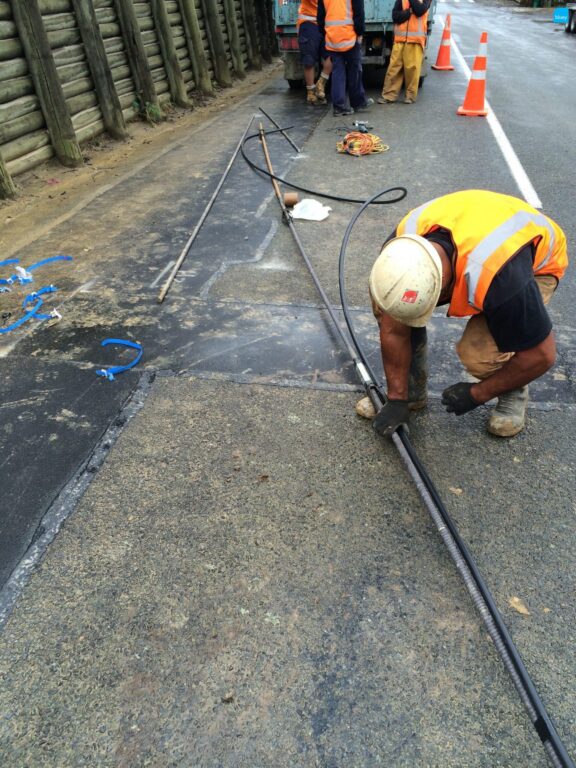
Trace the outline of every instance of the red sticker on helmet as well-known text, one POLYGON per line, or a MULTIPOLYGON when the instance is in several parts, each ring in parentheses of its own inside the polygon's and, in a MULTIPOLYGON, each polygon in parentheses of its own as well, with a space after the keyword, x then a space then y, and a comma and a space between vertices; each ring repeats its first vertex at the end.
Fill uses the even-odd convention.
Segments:
POLYGON ((408 289, 405 292, 401 300, 402 302, 406 303, 410 303, 412 304, 416 302, 418 295, 418 291, 408 289))

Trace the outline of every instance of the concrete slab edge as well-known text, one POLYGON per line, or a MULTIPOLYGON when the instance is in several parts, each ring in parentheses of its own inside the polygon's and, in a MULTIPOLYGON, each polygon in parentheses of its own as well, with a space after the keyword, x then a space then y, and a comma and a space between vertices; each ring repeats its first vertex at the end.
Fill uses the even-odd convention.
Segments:
POLYGON ((20 595, 65 521, 70 517, 108 455, 110 449, 116 441, 127 424, 142 408, 155 378, 155 371, 146 371, 123 405, 97 443, 89 457, 78 470, 74 476, 63 488, 42 517, 35 536, 27 551, 0 592, 0 631, 3 629, 20 595))

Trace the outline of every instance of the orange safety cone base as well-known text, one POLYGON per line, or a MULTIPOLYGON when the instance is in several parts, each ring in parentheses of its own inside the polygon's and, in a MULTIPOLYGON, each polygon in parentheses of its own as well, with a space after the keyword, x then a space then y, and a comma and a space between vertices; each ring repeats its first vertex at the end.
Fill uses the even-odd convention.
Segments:
POLYGON ((445 71, 454 70, 454 67, 450 65, 441 66, 434 64, 435 65, 431 65, 431 68, 435 70, 445 71))
POLYGON ((463 105, 457 109, 457 115, 470 116, 487 116, 488 112, 487 110, 477 110, 465 109, 463 105))

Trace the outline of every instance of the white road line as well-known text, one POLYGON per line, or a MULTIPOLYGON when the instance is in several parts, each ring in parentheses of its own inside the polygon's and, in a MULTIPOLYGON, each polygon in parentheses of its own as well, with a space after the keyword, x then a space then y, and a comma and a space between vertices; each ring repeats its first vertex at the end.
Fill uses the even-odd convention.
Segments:
POLYGON ((164 276, 172 267, 176 263, 172 259, 158 275, 154 281, 150 284, 149 288, 155 288, 159 282, 164 276))
MULTIPOLYGON (((542 203, 538 195, 520 161, 488 101, 485 99, 485 107, 488 111, 487 121, 512 175, 516 182, 520 191, 526 202, 536 208, 542 208, 542 203)), ((471 76, 471 71, 466 62, 455 41, 451 39, 451 46, 462 69, 469 79, 471 76)), ((440 22, 443 30, 445 24, 444 19, 440 18, 440 22)))

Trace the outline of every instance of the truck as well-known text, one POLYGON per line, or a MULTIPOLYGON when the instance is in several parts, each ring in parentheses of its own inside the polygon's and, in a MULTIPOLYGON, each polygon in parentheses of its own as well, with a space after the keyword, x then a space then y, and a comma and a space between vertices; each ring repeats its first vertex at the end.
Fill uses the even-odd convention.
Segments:
POLYGON ((567 15, 566 13, 565 31, 568 33, 576 34, 576 4, 568 4, 566 7, 567 15))
MULTIPOLYGON (((364 0, 366 29, 362 45, 362 60, 364 69, 384 70, 388 63, 393 43, 393 30, 392 11, 396 0, 364 0)), ((303 81, 303 72, 300 60, 296 24, 299 4, 299 0, 274 0, 274 11, 275 29, 280 53, 284 63, 284 76, 291 88, 301 88, 303 81)), ((437 0, 432 1, 428 18, 428 41, 432 30, 437 0)), ((425 55, 421 76, 421 82, 427 72, 427 59, 425 55)))

